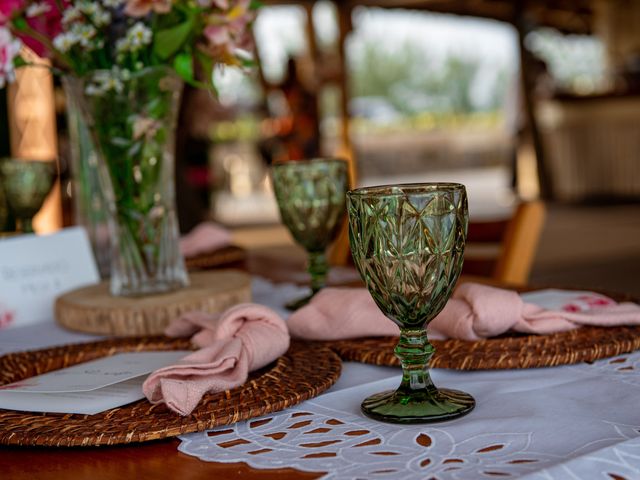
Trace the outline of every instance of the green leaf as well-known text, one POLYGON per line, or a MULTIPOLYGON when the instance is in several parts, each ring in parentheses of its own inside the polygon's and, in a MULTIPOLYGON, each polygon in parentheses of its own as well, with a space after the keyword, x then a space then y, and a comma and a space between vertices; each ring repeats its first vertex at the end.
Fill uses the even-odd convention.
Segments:
POLYGON ((186 52, 183 52, 176 55, 173 64, 175 70, 185 81, 189 83, 193 82, 194 78, 194 73, 193 58, 191 54, 186 52))
POLYGON ((257 0, 251 0, 249 8, 251 10, 257 10, 263 6, 264 5, 261 1, 257 0))
POLYGON ((158 31, 155 36, 153 49, 155 54, 161 59, 166 60, 174 54, 179 51, 188 38, 193 29, 193 17, 188 17, 185 21, 171 28, 158 31))
POLYGON ((12 24, 16 30, 23 31, 25 31, 29 29, 29 25, 24 17, 17 17, 12 20, 12 24))
POLYGON ((16 68, 18 68, 29 65, 31 64, 24 59, 24 58, 19 55, 14 58, 14 67, 16 68))

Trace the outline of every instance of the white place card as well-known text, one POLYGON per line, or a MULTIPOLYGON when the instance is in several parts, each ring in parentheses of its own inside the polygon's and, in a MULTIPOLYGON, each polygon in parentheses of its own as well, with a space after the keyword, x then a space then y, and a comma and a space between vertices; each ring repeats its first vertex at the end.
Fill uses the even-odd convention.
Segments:
POLYGON ((144 397, 141 387, 148 374, 160 368, 176 363, 192 351, 160 351, 149 352, 122 353, 51 372, 0 387, 0 408, 24 411, 62 413, 93 414, 134 402, 144 397))
POLYGON ((47 236, 23 235, 0 240, 0 336, 2 329, 27 325, 53 320, 53 305, 56 297, 65 292, 82 286, 97 283, 100 279, 86 231, 80 227, 72 227, 47 236))

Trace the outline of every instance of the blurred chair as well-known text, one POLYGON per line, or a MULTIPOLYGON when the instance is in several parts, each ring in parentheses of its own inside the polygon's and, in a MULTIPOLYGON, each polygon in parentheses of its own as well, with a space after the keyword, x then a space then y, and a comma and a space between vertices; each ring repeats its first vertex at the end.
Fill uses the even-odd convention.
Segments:
POLYGON ((539 201, 521 202, 516 208, 512 217, 505 220, 470 222, 469 226, 463 271, 464 275, 487 277, 500 283, 505 283, 515 285, 522 285, 527 284, 543 227, 546 211, 544 204, 539 201))

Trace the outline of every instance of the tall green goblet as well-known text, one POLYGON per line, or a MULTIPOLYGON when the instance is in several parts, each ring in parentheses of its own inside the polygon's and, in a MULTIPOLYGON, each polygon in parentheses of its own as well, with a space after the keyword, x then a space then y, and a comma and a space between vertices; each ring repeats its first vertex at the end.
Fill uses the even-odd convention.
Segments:
POLYGON ((324 286, 329 267, 325 254, 326 249, 338 234, 346 211, 346 193, 349 187, 347 162, 339 159, 311 159, 313 160, 287 162, 274 165, 272 171, 274 189, 282 220, 293 236, 297 243, 305 248, 309 255, 308 270, 311 276, 311 294, 286 305, 289 309, 294 310, 303 306, 324 286))
POLYGON ((430 378, 428 363, 435 350, 427 339, 426 326, 444 307, 461 272, 468 220, 467 192, 462 184, 433 183, 381 186, 357 189, 347 193, 351 251, 358 270, 375 302, 385 316, 400 326, 400 338, 394 354, 401 360, 403 371, 401 384, 397 390, 374 394, 363 401, 361 408, 366 415, 378 420, 397 423, 417 423, 443 421, 459 417, 471 411, 476 404, 472 396, 460 391, 436 387, 430 378))

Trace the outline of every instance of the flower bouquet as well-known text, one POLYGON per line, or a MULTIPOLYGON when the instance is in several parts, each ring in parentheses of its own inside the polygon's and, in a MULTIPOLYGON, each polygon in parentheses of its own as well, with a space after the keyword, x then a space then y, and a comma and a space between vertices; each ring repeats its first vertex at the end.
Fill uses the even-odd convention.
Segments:
POLYGON ((143 295, 173 290, 187 285, 188 279, 178 245, 178 230, 174 195, 174 133, 183 82, 207 88, 212 87, 212 73, 218 65, 247 66, 250 62, 251 38, 249 29, 257 5, 248 0, 47 0, 43 1, 3 0, 0 6, 0 87, 14 78, 14 69, 28 62, 20 54, 22 42, 40 55, 51 59, 54 70, 63 74, 70 110, 77 111, 91 137, 98 159, 99 183, 106 199, 112 252, 111 267, 111 292, 115 295, 143 295))

